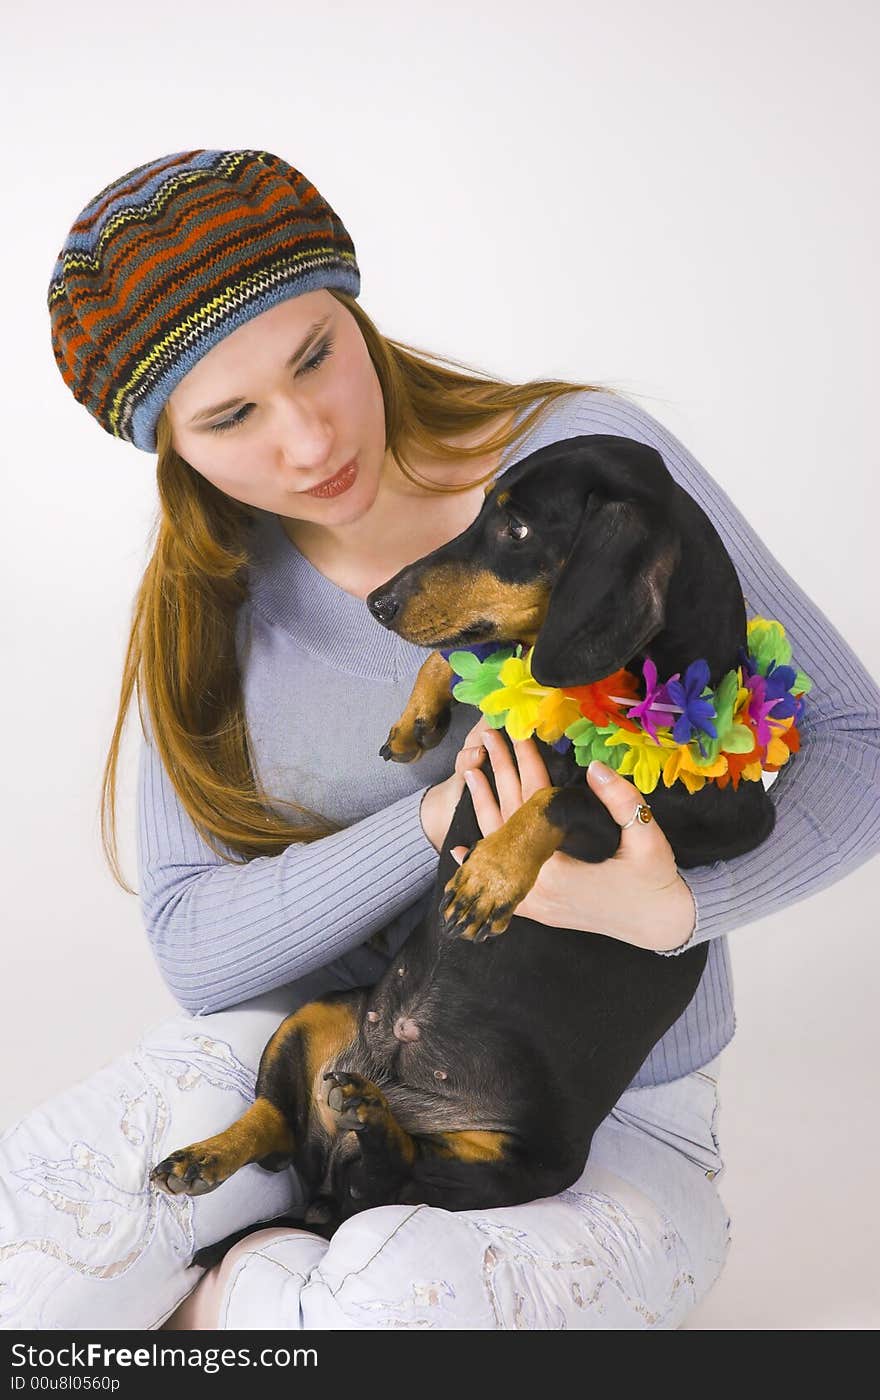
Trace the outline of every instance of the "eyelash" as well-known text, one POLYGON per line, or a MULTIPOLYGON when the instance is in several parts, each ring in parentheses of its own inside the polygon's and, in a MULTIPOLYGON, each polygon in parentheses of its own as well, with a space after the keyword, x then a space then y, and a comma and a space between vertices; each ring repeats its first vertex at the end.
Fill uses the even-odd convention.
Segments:
MULTIPOLYGON (((334 342, 332 338, 328 338, 321 345, 315 354, 309 360, 305 361, 298 373, 300 375, 312 372, 320 366, 333 350, 334 342)), ((239 425, 249 414, 251 405, 243 405, 231 418, 210 426, 210 432, 224 432, 239 425)))

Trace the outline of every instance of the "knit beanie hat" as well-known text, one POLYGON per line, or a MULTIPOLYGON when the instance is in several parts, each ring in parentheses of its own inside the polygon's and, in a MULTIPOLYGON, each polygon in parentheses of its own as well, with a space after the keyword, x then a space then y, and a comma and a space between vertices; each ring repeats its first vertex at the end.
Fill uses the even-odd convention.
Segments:
POLYGON ((74 221, 56 262, 48 292, 53 352, 65 383, 107 432, 150 452, 156 451, 156 422, 172 391, 198 360, 231 331, 285 299, 321 288, 335 288, 357 297, 361 286, 354 245, 344 225, 306 176, 269 151, 197 150, 168 155, 136 168, 99 192, 74 221))

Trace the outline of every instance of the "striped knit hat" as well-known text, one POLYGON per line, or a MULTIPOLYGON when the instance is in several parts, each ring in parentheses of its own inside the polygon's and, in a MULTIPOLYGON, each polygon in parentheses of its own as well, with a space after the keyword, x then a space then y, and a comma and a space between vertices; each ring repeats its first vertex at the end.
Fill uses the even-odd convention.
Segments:
POLYGON ((265 151, 194 150, 165 156, 133 170, 102 190, 78 215, 57 258, 48 293, 53 352, 65 382, 106 431, 152 453, 156 450, 156 422, 171 393, 197 361, 229 333, 260 313, 291 297, 322 288, 336 288, 357 297, 361 284, 353 243, 342 222, 307 178, 280 158, 265 151))

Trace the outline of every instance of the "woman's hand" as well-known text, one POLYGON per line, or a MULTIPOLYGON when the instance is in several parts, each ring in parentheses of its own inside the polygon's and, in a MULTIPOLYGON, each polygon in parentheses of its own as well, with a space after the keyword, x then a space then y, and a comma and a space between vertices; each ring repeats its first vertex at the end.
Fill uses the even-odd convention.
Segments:
MULTIPOLYGON (((543 865, 536 884, 514 912, 550 926, 577 929, 613 937, 647 949, 663 952, 681 948, 690 938, 697 917, 691 892, 679 874, 672 849, 655 819, 647 825, 637 823, 621 832, 620 846, 612 859, 591 865, 556 851, 543 865)), ((504 739, 482 718, 466 738, 465 745, 484 744, 492 764, 499 800, 495 800, 486 773, 460 756, 455 767, 466 774, 479 827, 484 836, 496 831, 536 790, 551 786, 548 772, 534 740, 514 741, 515 764, 504 739)), ((588 784, 621 826, 632 816, 643 795, 632 783, 601 763, 593 763, 584 775, 588 784)), ((457 846, 451 852, 459 864, 467 853, 467 847, 457 846)))

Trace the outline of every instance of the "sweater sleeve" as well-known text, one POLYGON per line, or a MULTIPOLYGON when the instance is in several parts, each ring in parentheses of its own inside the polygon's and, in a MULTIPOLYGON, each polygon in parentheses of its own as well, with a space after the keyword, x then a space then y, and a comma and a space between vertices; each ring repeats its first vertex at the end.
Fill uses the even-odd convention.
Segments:
POLYGON ((429 892, 436 872, 437 854, 421 826, 419 811, 425 787, 336 833, 308 844, 292 844, 283 853, 233 864, 213 852, 202 839, 179 800, 156 748, 147 736, 141 747, 137 796, 137 837, 141 906, 148 937, 165 982, 181 1007, 195 1014, 211 1013, 295 980, 354 949, 429 892))
POLYGON ((671 956, 785 908, 831 885, 880 851, 880 689, 836 628, 784 569, 721 488, 669 430, 627 399, 587 393, 577 396, 575 433, 607 433, 630 437, 657 449, 673 477, 707 512, 726 547, 741 580, 748 616, 764 616, 781 621, 791 642, 794 662, 813 680, 799 728, 802 748, 780 771, 768 791, 776 809, 775 829, 758 848, 741 856, 680 872, 695 899, 696 923, 688 941, 661 956, 671 956))

